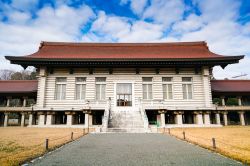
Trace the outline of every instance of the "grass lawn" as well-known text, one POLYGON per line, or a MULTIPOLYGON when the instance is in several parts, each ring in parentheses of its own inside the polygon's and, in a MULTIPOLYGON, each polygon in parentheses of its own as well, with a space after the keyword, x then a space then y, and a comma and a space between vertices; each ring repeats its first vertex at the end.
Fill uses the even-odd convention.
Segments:
POLYGON ((250 164, 250 126, 228 126, 230 127, 214 128, 181 128, 171 129, 170 131, 171 135, 173 135, 179 138, 183 139, 183 131, 185 131, 186 140, 195 144, 197 144, 203 147, 214 150, 224 155, 229 157, 244 162, 242 163, 248 162, 246 163, 250 164), (216 145, 216 149, 215 150, 212 146, 212 138, 215 138, 216 145))
POLYGON ((45 152, 45 139, 48 138, 49 140, 49 149, 52 149, 65 143, 71 141, 71 132, 74 132, 73 137, 74 139, 78 138, 83 135, 83 129, 57 128, 43 128, 11 127, 5 128, 0 128, 0 165, 18 165, 24 161, 32 158, 42 154, 45 152))

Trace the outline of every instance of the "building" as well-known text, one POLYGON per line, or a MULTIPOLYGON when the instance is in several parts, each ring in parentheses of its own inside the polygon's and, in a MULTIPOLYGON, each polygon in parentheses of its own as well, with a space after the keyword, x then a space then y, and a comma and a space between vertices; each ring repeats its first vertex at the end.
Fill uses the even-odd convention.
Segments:
MULTIPOLYGON (((115 131, 146 132, 155 131, 159 128, 170 127, 191 127, 212 126, 217 127, 223 125, 227 125, 231 123, 232 118, 228 118, 233 110, 236 111, 239 122, 243 125, 249 122, 249 113, 245 113, 249 108, 241 103, 249 103, 249 96, 245 98, 249 92, 234 91, 228 92, 234 88, 224 89, 224 84, 229 84, 233 82, 227 81, 211 81, 212 73, 212 68, 219 65, 223 68, 230 64, 238 63, 244 56, 223 56, 210 52, 206 43, 202 42, 157 43, 73 43, 42 42, 37 52, 33 54, 21 57, 5 56, 13 64, 18 64, 24 67, 31 66, 36 67, 38 72, 37 95, 36 104, 32 105, 28 110, 22 110, 21 124, 25 124, 25 113, 29 114, 29 125, 43 127, 85 127, 97 131, 115 131), (234 97, 232 96, 236 95, 239 106, 225 106, 229 98, 234 97), (221 99, 214 105, 212 97, 213 97, 221 99), (211 86, 211 82, 214 89, 212 95, 211 86)), ((8 119, 9 108, 3 107, 1 109, 5 114, 5 120, 8 119)), ((25 105, 27 96, 22 96, 23 105, 25 105)), ((6 103, 10 103, 10 96, 5 99, 6 103)), ((249 81, 245 81, 247 85, 242 90, 249 87, 249 81)), ((7 125, 7 121, 2 123, 7 125)))

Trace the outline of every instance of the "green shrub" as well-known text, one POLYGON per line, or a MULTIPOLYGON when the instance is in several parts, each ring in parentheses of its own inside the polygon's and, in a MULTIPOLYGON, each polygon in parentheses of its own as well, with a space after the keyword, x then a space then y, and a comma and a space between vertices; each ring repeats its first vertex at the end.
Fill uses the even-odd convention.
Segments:
POLYGON ((227 102, 226 100, 226 105, 232 106, 236 105, 234 106, 238 105, 238 101, 237 98, 228 98, 227 102))
POLYGON ((212 100, 214 105, 215 104, 222 105, 222 102, 220 98, 213 98, 212 100))

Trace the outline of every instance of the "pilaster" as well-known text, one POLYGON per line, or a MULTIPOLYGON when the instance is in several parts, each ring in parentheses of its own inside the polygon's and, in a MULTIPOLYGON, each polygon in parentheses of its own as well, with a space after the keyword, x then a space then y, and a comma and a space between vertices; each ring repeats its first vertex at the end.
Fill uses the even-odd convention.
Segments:
POLYGON ((210 80, 209 67, 206 67, 206 66, 202 68, 202 75, 203 85, 204 101, 205 107, 211 107, 212 105, 212 100, 211 89, 210 80))
POLYGON ((45 105, 46 88, 46 82, 47 72, 47 68, 45 67, 40 67, 39 74, 38 82, 37 103, 37 107, 43 108, 45 105))

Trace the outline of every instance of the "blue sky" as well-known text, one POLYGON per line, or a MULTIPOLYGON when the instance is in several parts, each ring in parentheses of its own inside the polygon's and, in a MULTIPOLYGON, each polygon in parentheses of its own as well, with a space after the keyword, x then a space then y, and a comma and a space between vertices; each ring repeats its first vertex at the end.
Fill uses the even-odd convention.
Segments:
POLYGON ((41 41, 93 42, 167 42, 190 41, 206 41, 211 51, 223 55, 246 55, 245 59, 241 61, 239 65, 230 65, 224 71, 219 67, 214 68, 215 77, 220 78, 230 77, 241 74, 247 74, 250 79, 250 72, 249 68, 250 62, 250 5, 249 0, 149 0, 65 0, 0 0, 0 69, 11 69, 20 70, 22 67, 15 65, 10 65, 3 57, 7 55, 20 56, 36 52, 41 41))

